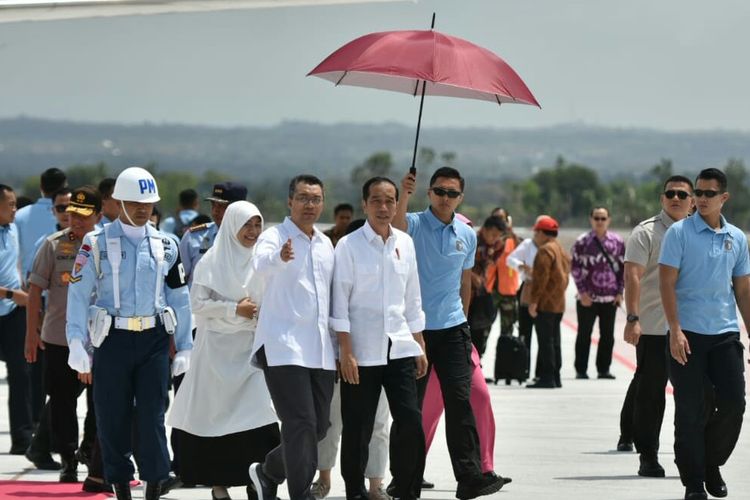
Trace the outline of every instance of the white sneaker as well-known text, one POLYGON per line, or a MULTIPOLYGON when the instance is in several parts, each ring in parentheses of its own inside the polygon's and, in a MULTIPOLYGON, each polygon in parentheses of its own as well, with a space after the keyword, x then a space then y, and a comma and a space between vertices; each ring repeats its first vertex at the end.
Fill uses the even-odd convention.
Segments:
POLYGON ((321 500, 328 496, 330 492, 331 486, 325 483, 316 481, 312 483, 310 490, 311 493, 316 500, 321 500))
POLYGON ((386 492, 384 486, 380 485, 377 490, 369 492, 369 500, 392 500, 392 497, 386 492))

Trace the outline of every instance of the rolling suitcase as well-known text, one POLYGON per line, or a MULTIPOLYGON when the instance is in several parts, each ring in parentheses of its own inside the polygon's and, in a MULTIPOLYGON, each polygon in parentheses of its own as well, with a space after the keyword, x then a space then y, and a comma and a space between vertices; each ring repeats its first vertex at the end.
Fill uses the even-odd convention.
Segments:
POLYGON ((505 380, 506 385, 510 385, 512 380, 517 380, 520 384, 528 379, 527 361, 528 355, 528 348, 520 337, 512 336, 500 336, 497 343, 494 374, 495 384, 500 380, 505 380))

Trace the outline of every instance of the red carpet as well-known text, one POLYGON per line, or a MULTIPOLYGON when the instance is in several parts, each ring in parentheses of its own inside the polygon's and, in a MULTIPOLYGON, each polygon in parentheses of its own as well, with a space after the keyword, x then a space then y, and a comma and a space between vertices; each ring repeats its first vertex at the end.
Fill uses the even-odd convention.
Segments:
POLYGON ((20 499, 24 500, 47 499, 53 499, 57 500, 82 498, 99 500, 110 499, 114 497, 111 495, 96 493, 92 493, 82 492, 82 483, 63 483, 48 481, 0 481, 0 499, 20 499))

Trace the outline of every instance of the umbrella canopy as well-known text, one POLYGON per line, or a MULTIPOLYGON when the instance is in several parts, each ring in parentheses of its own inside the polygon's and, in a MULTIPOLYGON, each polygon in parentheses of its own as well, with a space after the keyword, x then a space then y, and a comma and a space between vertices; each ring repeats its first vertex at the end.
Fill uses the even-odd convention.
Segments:
POLYGON ((413 30, 372 33, 353 40, 331 54, 307 75, 326 79, 336 84, 375 88, 417 95, 421 94, 424 85, 424 94, 473 99, 502 103, 515 103, 539 106, 538 102, 516 72, 502 59, 488 50, 462 39, 432 30, 413 30))

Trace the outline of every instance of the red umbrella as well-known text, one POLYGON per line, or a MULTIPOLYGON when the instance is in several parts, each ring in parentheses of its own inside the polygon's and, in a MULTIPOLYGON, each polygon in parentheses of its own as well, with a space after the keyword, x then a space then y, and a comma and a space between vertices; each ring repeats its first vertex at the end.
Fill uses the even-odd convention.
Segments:
POLYGON ((348 85, 375 88, 417 95, 421 93, 420 107, 412 166, 414 172, 424 96, 434 95, 484 100, 498 103, 515 103, 539 106, 538 102, 516 72, 502 59, 488 50, 462 39, 431 30, 374 32, 349 42, 330 55, 308 74, 330 80, 337 85, 348 85))

